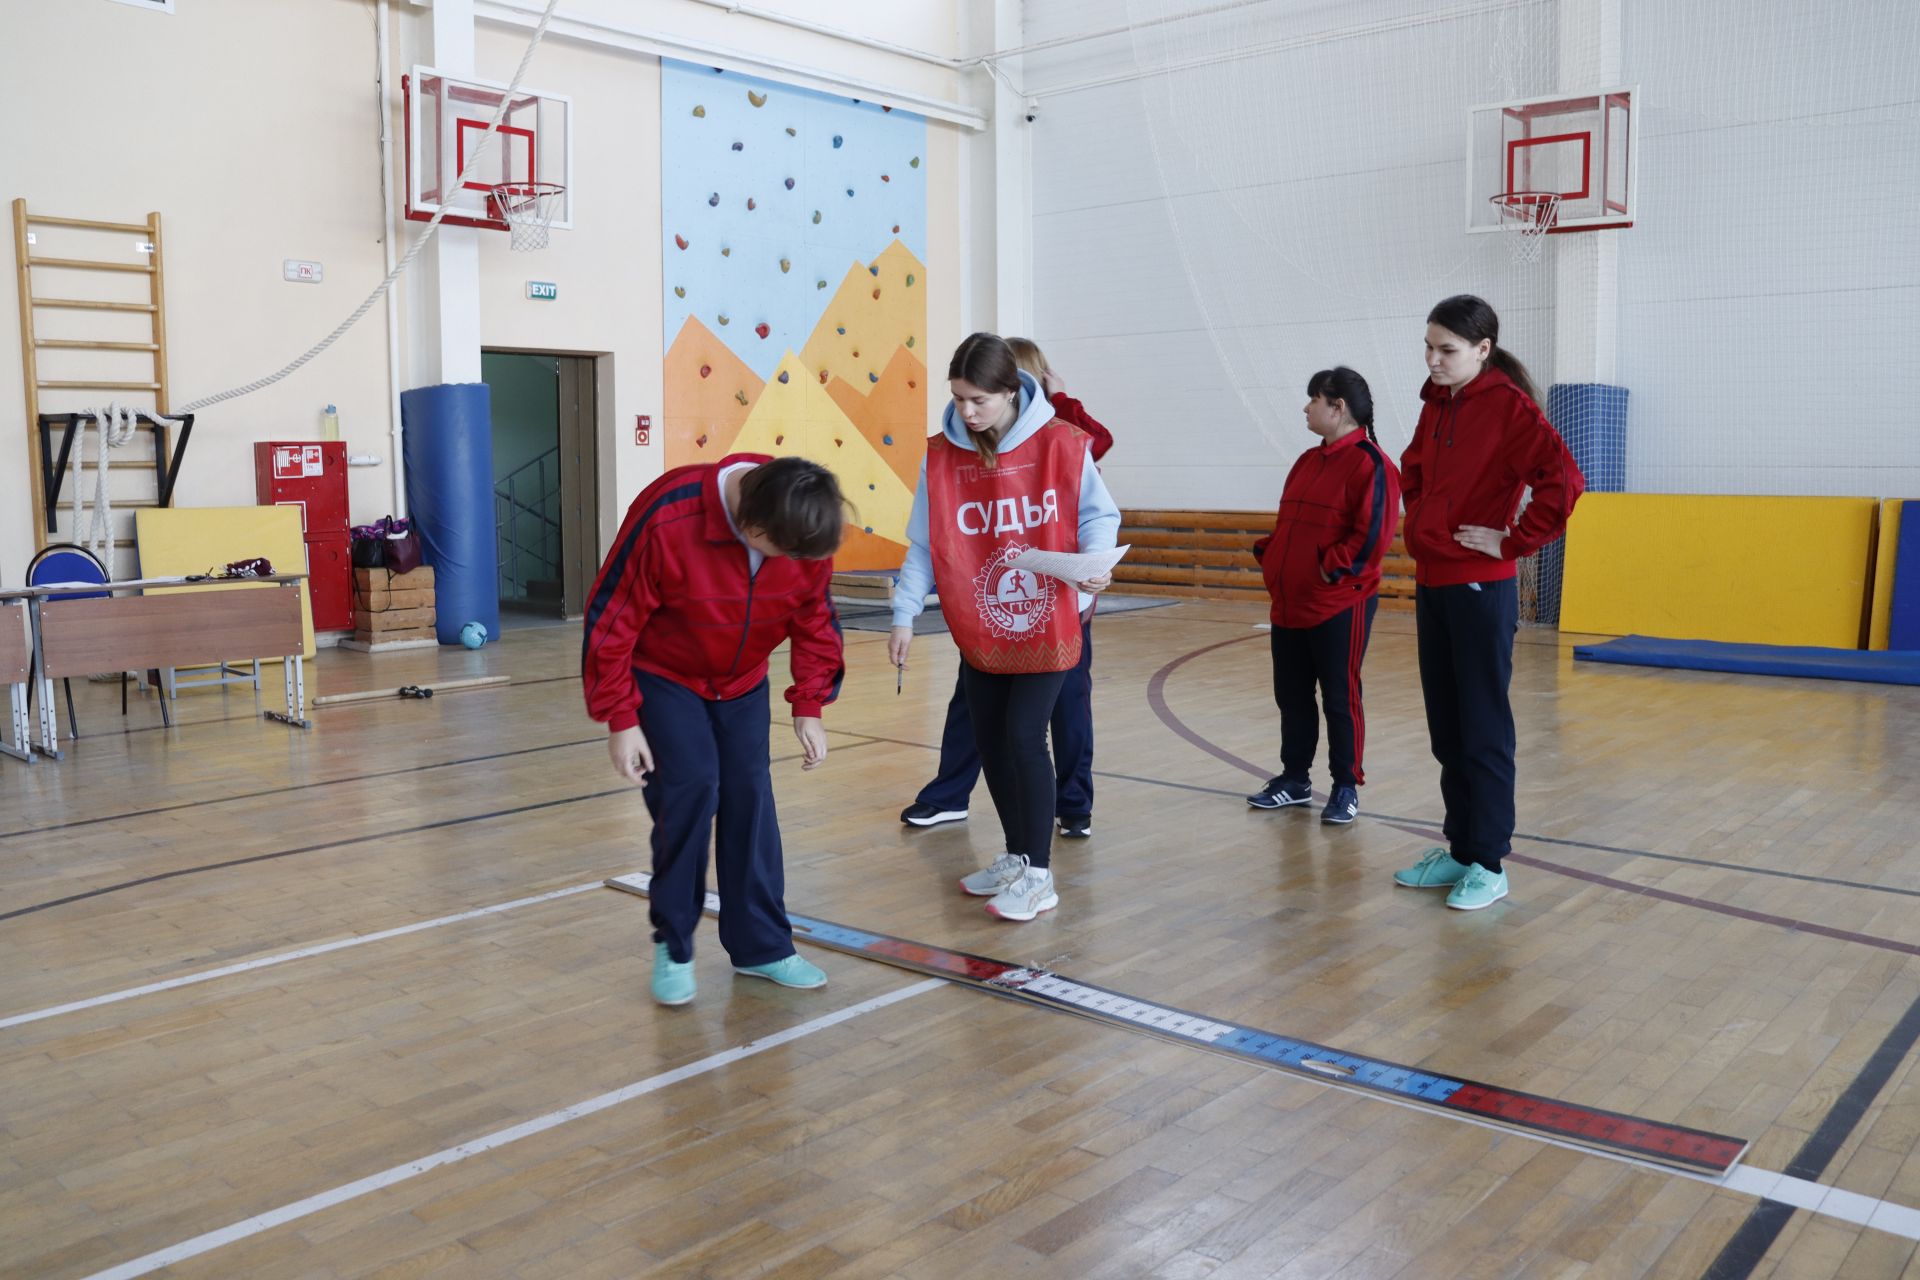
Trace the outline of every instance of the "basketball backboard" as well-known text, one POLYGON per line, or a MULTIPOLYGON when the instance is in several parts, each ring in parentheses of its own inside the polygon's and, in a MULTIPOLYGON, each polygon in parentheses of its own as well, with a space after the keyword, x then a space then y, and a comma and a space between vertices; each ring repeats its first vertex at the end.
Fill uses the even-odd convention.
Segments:
POLYGON ((508 86, 475 79, 447 76, 430 67, 417 66, 402 79, 406 143, 406 217, 429 222, 444 203, 448 208, 447 224, 508 230, 493 201, 492 188, 507 183, 554 183, 566 188, 551 225, 565 230, 572 227, 571 99, 522 87, 513 98, 487 151, 456 186, 456 179, 472 161, 508 86))
POLYGON ((1514 192, 1549 193, 1560 197, 1550 234, 1630 227, 1634 220, 1637 136, 1631 116, 1638 86, 1625 86, 1580 94, 1561 94, 1476 107, 1470 113, 1467 174, 1467 230, 1472 233, 1501 231, 1503 222, 1495 197, 1514 192))

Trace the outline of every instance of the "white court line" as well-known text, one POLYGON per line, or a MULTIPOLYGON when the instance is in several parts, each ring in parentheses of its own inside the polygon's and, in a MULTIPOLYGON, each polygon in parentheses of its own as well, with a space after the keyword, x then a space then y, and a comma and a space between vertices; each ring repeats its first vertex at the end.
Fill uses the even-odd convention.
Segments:
POLYGON ((333 941, 105 994, 57 1006, 0 1018, 1 1029, 259 969, 516 909, 602 887, 602 881, 597 881, 373 933, 333 941))
POLYGON ((130 1280, 418 1176, 429 1171, 498 1148, 812 1034, 867 1013, 948 985, 944 979, 930 979, 853 1005, 799 1025, 527 1121, 229 1225, 94 1274, 86 1280, 130 1280))

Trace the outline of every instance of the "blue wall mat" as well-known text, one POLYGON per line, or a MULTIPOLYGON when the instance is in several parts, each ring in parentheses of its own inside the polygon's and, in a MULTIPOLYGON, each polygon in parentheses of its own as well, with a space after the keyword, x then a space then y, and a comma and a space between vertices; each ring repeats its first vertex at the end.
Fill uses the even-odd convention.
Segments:
POLYGON ((1632 635, 1599 644, 1574 648, 1576 660, 1667 668, 1911 685, 1920 685, 1920 653, 1667 639, 1632 635))
POLYGON ((1888 647, 1890 651, 1920 650, 1920 502, 1906 501, 1901 504, 1900 530, 1895 555, 1894 581, 1889 619, 1888 647))
MULTIPOLYGON (((1548 391, 1547 415, 1566 442, 1584 478, 1586 490, 1594 492, 1624 492, 1626 488, 1626 436, 1629 389, 1600 383, 1561 384, 1553 384, 1548 391)), ((1536 617, 1542 623, 1558 623, 1565 556, 1564 538, 1541 548, 1537 558, 1539 593, 1536 617)))
POLYGON ((441 644, 460 644, 460 630, 469 622, 480 621, 492 636, 499 636, 497 547, 493 513, 492 448, 489 389, 485 383, 435 385, 403 392, 401 400, 409 513, 422 538, 425 562, 435 569, 436 636, 441 644))

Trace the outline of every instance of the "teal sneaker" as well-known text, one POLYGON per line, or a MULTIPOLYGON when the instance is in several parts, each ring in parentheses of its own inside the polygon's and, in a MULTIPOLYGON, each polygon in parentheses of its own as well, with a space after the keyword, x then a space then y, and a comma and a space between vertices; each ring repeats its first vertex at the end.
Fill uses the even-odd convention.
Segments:
POLYGON ((1509 894, 1508 878, 1504 872, 1492 872, 1477 864, 1472 866, 1448 894, 1446 905, 1451 908, 1469 911, 1483 909, 1509 894))
POLYGON ((795 954, 770 963, 754 966, 735 966, 735 972, 742 975, 766 978, 782 986, 797 989, 815 989, 825 986, 828 980, 825 972, 795 954))
POLYGON ((1453 887, 1468 874, 1468 867, 1455 861, 1446 848, 1434 847, 1427 850, 1414 866, 1394 872, 1393 879, 1398 886, 1414 888, 1453 887))
POLYGON ((691 962, 679 963, 672 960, 667 944, 656 942, 651 985, 652 997, 661 1005, 673 1007, 686 1005, 693 1000, 695 993, 694 969, 691 962))

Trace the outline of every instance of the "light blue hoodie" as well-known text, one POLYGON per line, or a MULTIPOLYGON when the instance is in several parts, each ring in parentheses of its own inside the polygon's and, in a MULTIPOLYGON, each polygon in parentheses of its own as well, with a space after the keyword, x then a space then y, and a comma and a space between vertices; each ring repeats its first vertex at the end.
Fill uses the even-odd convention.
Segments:
MULTIPOLYGON (((892 595, 893 626, 909 626, 925 607, 925 597, 935 588, 930 548, 926 468, 924 457, 907 526, 908 550, 892 595)), ((1088 451, 1084 464, 1078 514, 1078 550, 1087 553, 1109 550, 1116 545, 1121 515, 1088 451)), ((1019 413, 1015 423, 998 444, 998 456, 1009 457, 1056 415, 1035 378, 1022 370, 1019 413)), ((950 401, 943 414, 942 428, 945 438, 960 448, 972 450, 972 440, 950 401)), ((1083 613, 1093 597, 1079 592, 1078 607, 1083 613)))

